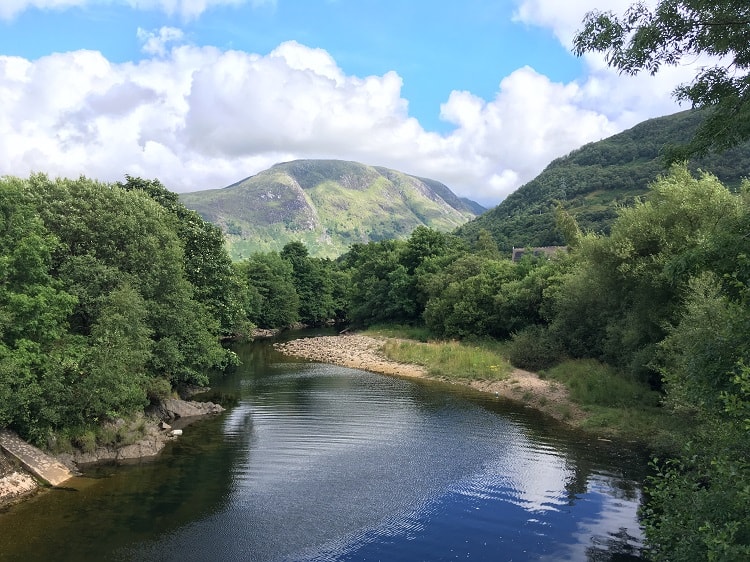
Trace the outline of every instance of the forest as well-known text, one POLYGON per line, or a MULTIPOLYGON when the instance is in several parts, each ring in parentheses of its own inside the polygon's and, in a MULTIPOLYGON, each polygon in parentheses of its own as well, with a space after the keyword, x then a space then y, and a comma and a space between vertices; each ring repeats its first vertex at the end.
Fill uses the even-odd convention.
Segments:
POLYGON ((435 340, 508 340, 509 358, 514 365, 539 372, 571 359, 587 359, 606 366, 615 376, 659 392, 660 406, 691 425, 690 439, 675 446, 673 458, 655 460, 642 517, 655 558, 671 559, 746 559, 750 552, 750 449, 747 437, 750 416, 750 181, 731 191, 714 176, 677 165, 651 185, 648 196, 620 210, 608 235, 582 231, 572 216, 559 206, 554 227, 567 245, 551 258, 529 254, 514 263, 486 230, 469 244, 457 235, 419 227, 406 239, 355 244, 337 260, 311 257, 302 242, 290 242, 279 252, 258 253, 237 263, 229 260, 220 230, 186 208, 159 181, 128 177, 123 183, 107 184, 88 179, 53 179, 41 174, 0 179, 0 426, 12 428, 31 441, 49 447, 106 421, 129 416, 184 385, 205 385, 210 372, 232 367, 237 358, 221 341, 250 335, 252 327, 283 328, 296 323, 319 325, 334 321, 358 328, 385 322, 423 326, 435 340))

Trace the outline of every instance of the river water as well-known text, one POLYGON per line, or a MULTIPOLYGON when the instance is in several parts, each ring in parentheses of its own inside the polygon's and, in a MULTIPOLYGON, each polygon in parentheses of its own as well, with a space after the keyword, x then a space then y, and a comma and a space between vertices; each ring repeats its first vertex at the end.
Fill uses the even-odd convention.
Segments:
POLYGON ((214 381, 212 397, 229 405, 225 414, 193 424, 155 460, 133 465, 94 467, 62 488, 49 491, 0 514, 0 560, 95 560, 404 561, 475 560, 484 561, 563 560, 617 561, 638 560, 642 537, 636 517, 646 460, 638 451, 571 432, 544 417, 496 398, 446 384, 403 380, 335 366, 301 361, 278 355, 267 342, 237 346, 244 365, 225 379, 214 381))

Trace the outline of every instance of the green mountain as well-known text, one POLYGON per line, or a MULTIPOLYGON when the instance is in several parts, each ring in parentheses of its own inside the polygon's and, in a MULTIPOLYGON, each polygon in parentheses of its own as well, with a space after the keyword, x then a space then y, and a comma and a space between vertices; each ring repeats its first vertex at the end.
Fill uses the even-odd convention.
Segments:
MULTIPOLYGON (((510 254, 512 247, 545 246, 561 245, 565 242, 555 226, 554 210, 558 202, 575 218, 584 231, 607 233, 619 206, 630 205, 638 198, 646 195, 649 183, 667 171, 664 156, 666 148, 688 142, 704 116, 702 112, 691 110, 643 122, 628 130, 601 141, 590 143, 549 164, 541 174, 510 195, 498 206, 457 229, 456 233, 471 243, 477 239, 480 230, 485 229, 492 234, 501 250, 510 254)), ((711 155, 688 163, 691 169, 711 172, 730 188, 738 188, 743 177, 750 177, 750 143, 746 143, 719 155, 711 155)))
POLYGON ((224 188, 180 194, 180 200, 188 208, 197 211, 204 219, 221 227, 225 234, 232 258, 240 259, 258 251, 280 250, 288 241, 303 241, 313 256, 334 257, 344 253, 352 243, 407 237, 417 226, 424 225, 443 231, 450 231, 470 220, 484 209, 476 203, 458 198, 448 187, 434 180, 416 177, 386 168, 369 166, 354 162, 335 160, 299 160, 275 165, 269 169, 224 188))

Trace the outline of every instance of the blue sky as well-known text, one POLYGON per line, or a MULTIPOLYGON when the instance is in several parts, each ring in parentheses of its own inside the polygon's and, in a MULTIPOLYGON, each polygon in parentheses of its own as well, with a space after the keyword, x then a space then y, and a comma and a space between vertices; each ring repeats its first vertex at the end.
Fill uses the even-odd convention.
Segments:
POLYGON ((442 181, 459 194, 492 206, 541 171, 548 162, 587 142, 599 140, 647 118, 679 111, 670 94, 675 85, 688 79, 694 68, 677 68, 653 77, 622 77, 608 69, 599 56, 573 57, 569 40, 590 8, 624 10, 629 1, 559 0, 187 0, 5 0, 0 7, 0 133, 0 173, 22 176, 37 171, 66 176, 86 175, 108 181, 121 179, 125 173, 160 178, 172 191, 220 188, 277 163, 296 158, 342 158, 391 167, 442 181))

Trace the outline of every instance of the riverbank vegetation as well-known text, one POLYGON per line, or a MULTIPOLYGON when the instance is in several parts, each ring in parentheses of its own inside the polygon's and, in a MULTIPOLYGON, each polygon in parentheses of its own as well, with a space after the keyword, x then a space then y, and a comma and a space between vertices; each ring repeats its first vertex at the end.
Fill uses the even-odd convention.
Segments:
MULTIPOLYGON (((680 164, 653 184, 646 198, 620 210, 608 236, 582 232, 566 212, 558 211, 557 227, 569 245, 551 258, 529 254, 517 262, 499 254, 491 235, 481 231, 471 246, 451 235, 418 227, 407 240, 356 245, 336 262, 340 282, 346 283, 347 320, 359 328, 386 323, 416 326, 419 340, 504 341, 503 351, 512 364, 564 383, 588 414, 585 424, 599 432, 619 428, 620 434, 644 439, 661 450, 644 513, 650 543, 657 554, 679 541, 685 529, 690 529, 694 551, 703 559, 711 552, 721 552, 717 559, 744 559, 750 540, 745 490, 750 490, 750 441, 747 437, 750 415, 750 248, 750 181, 731 192, 709 173, 692 174, 680 164), (699 504, 686 500, 695 494, 699 504)), ((459 344, 394 344, 388 351, 406 360, 434 366, 445 349, 458 354, 459 344)), ((494 359, 484 366, 478 376, 491 377, 494 359)))
POLYGON ((675 453, 674 460, 658 461, 644 512, 650 540, 666 544, 688 527, 707 549, 712 537, 721 537, 721 546, 741 552, 750 533, 743 490, 750 489, 748 429, 750 414, 750 181, 732 192, 707 172, 694 176, 682 165, 654 183, 647 197, 620 211, 608 236, 582 232, 573 218, 560 209, 556 226, 569 245, 552 256, 528 253, 517 262, 502 254, 486 230, 469 244, 454 235, 420 227, 407 239, 356 244, 337 260, 313 258, 299 242, 234 263, 228 259, 219 230, 185 208, 157 181, 129 177, 121 184, 102 184, 89 179, 53 180, 41 175, 0 180, 0 423, 45 446, 61 435, 90 447, 94 427, 135 413, 183 385, 205 384, 208 371, 232 365, 234 355, 220 344, 221 338, 247 334, 251 325, 277 329, 298 321, 313 325, 336 320, 354 328, 405 325, 414 341, 392 343, 386 351, 402 360, 420 364, 442 377, 491 379, 506 377, 511 366, 528 369, 565 386, 587 415, 584 423, 600 432, 614 428, 675 453), (685 510, 684 499, 694 492, 700 497, 700 509, 685 510))
POLYGON ((430 375, 449 380, 457 379, 462 380, 502 380, 508 377, 512 368, 506 357, 498 351, 497 344, 464 344, 457 341, 433 342, 419 342, 393 339, 386 342, 384 352, 386 356, 399 362, 417 364, 425 367, 430 375))
POLYGON ((208 371, 233 364, 234 354, 221 346, 218 338, 248 328, 235 288, 233 269, 223 244, 220 230, 185 208, 159 182, 127 177, 126 183, 110 185, 83 178, 77 180, 51 179, 41 173, 26 179, 7 177, 0 180, 0 427, 10 427, 37 444, 47 446, 64 438, 85 443, 102 422, 130 416, 180 386, 206 384, 208 371))
MULTIPOLYGON (((558 417, 574 426, 604 438, 615 438, 642 443, 661 454, 675 454, 679 449, 679 445, 693 437, 694 419, 664 406, 664 394, 654 389, 647 383, 626 375, 614 368, 595 359, 582 359, 566 359, 549 368, 536 371, 536 375, 542 380, 561 384, 566 388, 568 398, 584 415, 576 418, 564 415, 558 417)), ((378 325, 362 331, 377 337, 389 338, 383 346, 384 355, 392 360, 424 366, 430 376, 450 381, 486 383, 501 380, 512 381, 514 365, 509 359, 512 341, 484 340, 480 342, 434 339, 425 328, 400 325, 378 325)), ((532 404, 545 397, 522 393, 514 399, 532 404)))

